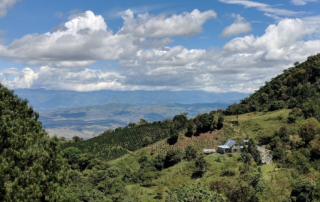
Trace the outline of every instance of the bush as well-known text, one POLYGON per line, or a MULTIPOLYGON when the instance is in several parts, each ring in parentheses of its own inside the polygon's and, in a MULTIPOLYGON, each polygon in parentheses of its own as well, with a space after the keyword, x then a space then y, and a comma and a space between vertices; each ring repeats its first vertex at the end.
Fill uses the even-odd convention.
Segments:
POLYGON ((172 166, 181 161, 183 156, 183 152, 179 149, 172 149, 168 151, 165 158, 164 167, 167 168, 172 166))
POLYGON ((235 172, 230 170, 226 170, 227 171, 223 171, 221 174, 221 176, 235 176, 235 172))
POLYGON ((112 178, 118 177, 120 172, 119 173, 119 169, 115 167, 110 167, 112 168, 108 169, 108 176, 112 178))
POLYGON ((185 159, 189 161, 196 158, 197 157, 197 153, 196 149, 192 146, 187 146, 185 150, 185 159))
POLYGON ((280 160, 284 158, 285 154, 285 153, 284 149, 277 147, 272 151, 272 153, 273 159, 278 160, 280 160))

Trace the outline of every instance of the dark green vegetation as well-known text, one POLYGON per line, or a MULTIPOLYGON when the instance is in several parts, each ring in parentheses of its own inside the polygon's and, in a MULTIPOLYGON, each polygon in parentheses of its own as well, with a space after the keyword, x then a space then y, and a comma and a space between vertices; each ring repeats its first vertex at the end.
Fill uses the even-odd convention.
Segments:
POLYGON ((262 87, 252 95, 242 100, 239 104, 230 105, 225 112, 225 114, 230 115, 239 114, 257 111, 273 111, 286 108, 291 109, 296 108, 300 108, 306 118, 313 117, 320 119, 320 54, 308 57, 307 61, 301 64, 295 62, 295 67, 284 70, 284 73, 274 78, 270 82, 266 82, 265 86, 262 87))
POLYGON ((41 123, 37 121, 39 114, 33 111, 32 107, 28 107, 28 102, 15 96, 12 92, 0 85, 0 201, 59 201, 68 200, 68 196, 64 194, 65 185, 67 178, 66 167, 59 150, 59 142, 57 138, 50 138, 43 129, 41 123))
POLYGON ((204 132, 212 131, 218 128, 214 115, 217 111, 214 111, 209 114, 205 113, 197 116, 193 119, 188 119, 186 114, 176 115, 173 120, 167 119, 163 121, 159 121, 150 123, 143 119, 142 119, 137 123, 130 123, 125 128, 119 127, 114 130, 108 130, 101 134, 97 137, 84 141, 74 139, 74 141, 67 141, 63 146, 64 148, 71 147, 77 148, 83 152, 89 152, 99 158, 106 160, 111 160, 119 157, 129 152, 135 151, 158 141, 168 138, 168 143, 173 144, 177 141, 179 134, 184 133, 188 136, 197 135, 204 132))
POLYGON ((163 139, 169 137, 170 127, 170 121, 162 121, 150 123, 141 120, 139 125, 131 124, 129 126, 122 128, 120 127, 114 130, 107 131, 103 133, 99 136, 85 141, 80 141, 69 143, 64 144, 64 147, 75 147, 79 149, 84 152, 89 152, 93 154, 97 157, 107 160, 114 159, 124 155, 130 151, 134 151, 143 147, 150 144, 163 139))

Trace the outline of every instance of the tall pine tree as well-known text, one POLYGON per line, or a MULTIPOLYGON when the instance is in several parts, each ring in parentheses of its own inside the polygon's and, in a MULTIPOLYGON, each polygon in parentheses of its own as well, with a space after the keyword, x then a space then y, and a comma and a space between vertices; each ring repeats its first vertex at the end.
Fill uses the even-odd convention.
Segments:
POLYGON ((4 87, 0 83, 0 201, 63 201, 67 198, 63 195, 62 187, 67 178, 63 160, 59 150, 59 142, 57 138, 50 138, 46 133, 38 119, 39 114, 33 111, 32 107, 28 107, 28 101, 21 99, 13 94, 13 92, 4 87))

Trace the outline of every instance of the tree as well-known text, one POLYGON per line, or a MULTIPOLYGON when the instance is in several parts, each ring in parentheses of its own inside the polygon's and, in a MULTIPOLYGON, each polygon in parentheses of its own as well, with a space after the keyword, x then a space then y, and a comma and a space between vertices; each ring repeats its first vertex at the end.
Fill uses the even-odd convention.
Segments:
POLYGON ((185 159, 187 159, 189 161, 196 158, 197 154, 197 153, 196 149, 192 146, 191 147, 190 145, 186 147, 185 152, 185 159))
POLYGON ((187 131, 186 136, 190 136, 194 135, 197 131, 197 126, 194 122, 193 119, 189 119, 191 120, 188 120, 187 125, 187 131))
POLYGON ((65 137, 61 136, 63 137, 59 137, 59 141, 62 142, 66 142, 67 141, 65 137))
POLYGON ((309 118, 302 124, 299 130, 299 134, 303 141, 307 144, 314 139, 315 135, 320 134, 320 125, 318 121, 314 118, 309 118))
POLYGON ((196 168, 198 172, 203 172, 207 169, 208 165, 208 164, 204 158, 204 155, 203 154, 201 155, 196 159, 195 164, 196 168))
POLYGON ((316 185, 315 182, 308 180, 304 178, 299 178, 295 183, 290 196, 291 200, 291 201, 298 202, 309 202, 313 201, 313 193, 315 189, 316 185))
POLYGON ((172 166, 181 161, 183 157, 183 154, 181 150, 179 149, 170 149, 172 150, 168 150, 165 158, 164 167, 167 168, 172 166))
POLYGON ((136 126, 136 124, 134 123, 130 123, 128 124, 129 128, 132 128, 136 126))
POLYGON ((249 139, 248 146, 248 152, 250 153, 257 164, 261 164, 261 157, 259 153, 253 140, 251 139, 249 139))
POLYGON ((63 157, 67 159, 68 164, 70 165, 72 169, 78 169, 79 157, 80 159, 81 151, 77 148, 74 147, 70 147, 63 150, 63 157))
MULTIPOLYGON (((217 125, 217 129, 219 130, 223 127, 224 117, 223 116, 219 116, 217 125)), ((238 117, 238 116, 237 115, 237 117, 238 117)))
POLYGON ((320 114, 320 111, 318 103, 313 100, 309 99, 302 105, 302 112, 304 116, 306 119, 311 117, 315 117, 319 119, 320 117, 319 112, 320 114))
POLYGON ((186 128, 187 124, 187 113, 185 113, 178 115, 174 116, 173 121, 171 125, 170 136, 170 143, 175 143, 177 141, 180 131, 184 130, 186 128))
MULTIPOLYGON (((207 202, 223 202, 227 201, 224 196, 215 192, 211 192, 207 187, 200 184, 196 184, 198 185, 191 185, 185 186, 181 188, 177 191, 177 197, 178 201, 185 202, 198 202, 202 201, 207 202)), ((174 200, 165 200, 168 201, 176 201, 176 199, 174 200)))
POLYGON ((79 142, 83 141, 83 138, 82 138, 78 136, 75 136, 72 138, 74 142, 79 142))
POLYGON ((138 125, 144 125, 148 123, 145 119, 140 119, 138 125))
POLYGON ((278 160, 280 160, 284 158, 285 156, 285 150, 282 148, 276 147, 278 148, 275 148, 272 152, 273 159, 278 160))
POLYGON ((28 101, 20 99, 7 89, 0 85, 0 163, 0 201, 58 201, 67 200, 63 186, 65 185, 68 173, 59 148, 59 141, 57 137, 50 138, 42 127, 41 123, 37 121, 39 114, 33 111, 32 107, 28 107, 28 101))

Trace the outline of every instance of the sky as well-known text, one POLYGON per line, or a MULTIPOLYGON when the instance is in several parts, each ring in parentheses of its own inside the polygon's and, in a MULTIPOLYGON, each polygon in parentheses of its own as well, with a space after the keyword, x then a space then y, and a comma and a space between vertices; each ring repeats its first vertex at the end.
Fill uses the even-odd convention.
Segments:
POLYGON ((32 89, 41 88, 45 89, 86 91, 107 90, 123 91, 130 90, 168 90, 172 91, 191 90, 201 90, 209 92, 233 92, 252 93, 269 80, 293 65, 295 61, 304 62, 308 56, 320 53, 320 2, 316 0, 270 0, 266 1, 236 0, 186 0, 164 1, 146 0, 125 1, 93 0, 88 1, 70 0, 56 0, 52 1, 34 0, 0 0, 0 82, 11 89, 26 88, 32 89))

